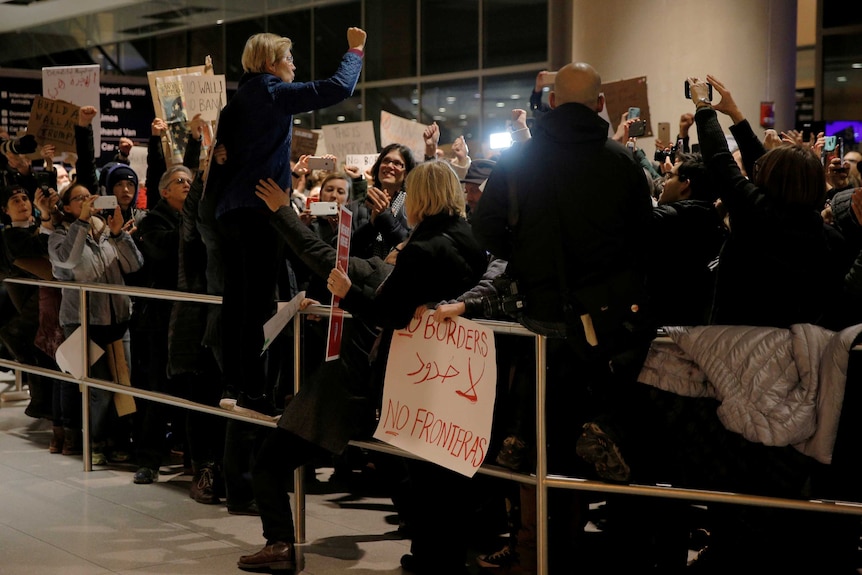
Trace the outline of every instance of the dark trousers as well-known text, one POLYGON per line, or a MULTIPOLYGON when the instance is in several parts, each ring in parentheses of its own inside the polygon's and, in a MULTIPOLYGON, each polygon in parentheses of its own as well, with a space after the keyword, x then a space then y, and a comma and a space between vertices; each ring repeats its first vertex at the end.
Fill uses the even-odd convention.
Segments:
POLYGON ((225 381, 235 385, 238 392, 254 398, 268 394, 264 358, 260 355, 264 342, 263 325, 273 314, 281 248, 282 243, 273 227, 269 223, 270 214, 261 210, 249 209, 236 209, 222 216, 219 221, 223 234, 222 250, 224 269, 224 288, 222 308, 222 328, 225 381))
POLYGON ((293 519, 288 491, 293 482, 291 472, 325 452, 321 448, 281 428, 275 428, 267 436, 257 456, 252 475, 254 495, 259 508, 263 529, 263 534, 268 544, 278 541, 295 543, 295 535, 293 519))

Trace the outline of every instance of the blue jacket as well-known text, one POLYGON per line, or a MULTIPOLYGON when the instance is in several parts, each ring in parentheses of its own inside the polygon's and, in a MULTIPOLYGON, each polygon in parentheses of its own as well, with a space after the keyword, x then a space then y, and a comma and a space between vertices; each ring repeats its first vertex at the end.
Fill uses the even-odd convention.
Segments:
POLYGON ((298 82, 288 83, 269 73, 247 73, 240 79, 238 91, 220 115, 217 140, 226 147, 228 161, 222 166, 214 166, 211 175, 213 187, 219 196, 216 217, 238 208, 252 208, 267 209, 263 201, 255 196, 255 187, 260 179, 273 178, 282 188, 291 189, 290 156, 293 115, 331 106, 344 100, 352 95, 361 71, 362 59, 357 51, 347 51, 335 75, 328 79, 304 83, 298 82))

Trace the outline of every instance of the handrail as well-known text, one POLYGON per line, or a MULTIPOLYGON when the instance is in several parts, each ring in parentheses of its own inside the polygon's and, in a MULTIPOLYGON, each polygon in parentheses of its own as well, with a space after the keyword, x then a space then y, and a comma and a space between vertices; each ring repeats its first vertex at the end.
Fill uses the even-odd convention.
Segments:
MULTIPOLYGON (((544 409, 546 382, 546 338, 528 330, 519 324, 489 320, 473 320, 497 333, 505 333, 534 338, 536 343, 536 429, 537 461, 535 474, 518 473, 487 463, 480 468, 479 473, 536 486, 537 520, 537 548, 538 574, 548 574, 547 539, 547 489, 558 488, 607 493, 648 496, 711 503, 722 503, 857 515, 862 515, 862 502, 831 500, 805 500, 675 487, 670 485, 615 484, 547 473, 544 409)), ((78 378, 63 372, 0 359, 0 367, 83 385, 85 391, 93 387, 209 414, 274 428, 276 423, 263 421, 230 411, 194 402, 163 393, 139 389, 87 376, 78 378)), ((86 318, 86 292, 117 293, 133 296, 219 305, 223 299, 219 296, 178 291, 104 284, 38 280, 23 278, 5 278, 5 282, 79 290, 81 294, 80 314, 86 318)), ((295 523, 298 542, 305 542, 305 496, 302 469, 295 472, 295 523)), ((301 378, 301 322, 294 322, 294 389, 298 392, 301 378)), ((375 440, 353 440, 351 445, 411 458, 417 457, 400 449, 375 440)), ((87 472, 91 470, 88 439, 89 419, 89 403, 85 392, 83 401, 84 467, 87 472)), ((314 305, 305 310, 301 314, 329 315, 331 307, 314 305)), ((862 351, 862 345, 856 345, 853 350, 862 351)), ((82 351, 86 360, 87 346, 82 351)), ((671 340, 663 336, 660 340, 671 340)))

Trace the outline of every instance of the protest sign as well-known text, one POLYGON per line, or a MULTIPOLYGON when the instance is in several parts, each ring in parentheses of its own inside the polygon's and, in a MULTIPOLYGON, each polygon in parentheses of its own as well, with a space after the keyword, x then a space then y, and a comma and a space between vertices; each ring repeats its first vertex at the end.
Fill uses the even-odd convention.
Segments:
MULTIPOLYGON (((42 93, 43 97, 55 100, 61 100, 72 103, 79 107, 92 106, 101 112, 99 85, 100 85, 100 67, 97 63, 93 65, 49 67, 42 67, 42 93)), ((94 146, 94 150, 100 150, 101 140, 101 123, 98 113, 92 120, 94 146)))
POLYGON ((605 106, 611 125, 611 134, 618 127, 622 114, 626 112, 629 107, 640 107, 640 117, 645 123, 645 132, 643 137, 652 136, 647 87, 647 77, 640 77, 601 84, 601 90, 605 97, 605 106))
MULTIPOLYGON (((333 293, 332 300, 332 307, 328 327, 327 343, 325 355, 325 361, 330 361, 339 358, 342 340, 344 319, 343 310, 339 307, 340 297, 333 293)), ((346 208, 342 206, 339 213, 336 261, 336 267, 347 273, 348 268, 352 221, 352 212, 346 208)))
POLYGON ((40 146, 49 145, 54 145, 56 154, 64 152, 76 152, 75 137, 75 130, 78 120, 79 107, 69 102, 36 96, 31 110, 26 133, 33 135, 40 146))
POLYGON ((369 168, 372 167, 380 154, 375 153, 373 154, 348 154, 345 159, 344 164, 348 166, 358 166, 363 173, 369 168))
POLYGON ((215 122, 219 112, 227 102, 225 75, 184 75, 179 77, 182 83, 183 95, 187 118, 194 118, 198 113, 205 122, 215 122))
POLYGON ((194 75, 212 74, 212 67, 198 66, 146 72, 153 101, 155 115, 168 123, 169 128, 162 138, 163 152, 168 165, 182 162, 187 138, 186 123, 188 119, 185 109, 181 76, 194 75))
POLYGON ((399 117, 381 110, 380 133, 381 148, 393 143, 398 143, 406 146, 410 148, 417 162, 423 161, 425 152, 425 146, 423 133, 427 126, 418 122, 399 117))
POLYGON ((374 135, 373 123, 370 121, 345 123, 322 126, 326 149, 326 153, 336 155, 338 165, 341 165, 348 154, 372 154, 378 152, 374 135))
POLYGON ((434 311, 429 309, 418 320, 414 318, 406 328, 394 332, 385 374, 384 391, 380 420, 374 437, 471 478, 482 464, 488 450, 496 388, 496 353, 493 331, 474 322, 460 317, 440 324, 433 320, 434 311))
POLYGON ((319 134, 312 130, 294 126, 292 131, 291 148, 291 160, 295 162, 299 160, 300 156, 304 155, 315 156, 317 151, 318 145, 319 134))

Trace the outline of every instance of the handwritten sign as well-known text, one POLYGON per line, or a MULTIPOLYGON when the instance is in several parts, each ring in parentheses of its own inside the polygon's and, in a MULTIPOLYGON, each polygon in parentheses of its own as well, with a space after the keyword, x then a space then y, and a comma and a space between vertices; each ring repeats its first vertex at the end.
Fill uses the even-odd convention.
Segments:
POLYGON ((378 152, 374 135, 373 123, 369 121, 360 122, 344 123, 322 126, 326 149, 326 153, 335 155, 339 164, 349 154, 372 154, 378 152))
MULTIPOLYGON (((93 65, 48 67, 42 67, 43 96, 50 99, 67 101, 80 107, 87 106, 92 106, 100 111, 100 65, 93 65)), ((101 142, 101 124, 99 114, 92 121, 95 150, 100 150, 101 142)))
POLYGON ((646 131, 643 137, 652 136, 647 89, 647 78, 644 76, 635 78, 602 84, 601 89, 605 96, 606 108, 611 124, 611 129, 616 130, 623 113, 627 112, 629 107, 639 107, 641 111, 640 116, 644 121, 646 131))
POLYGON ((305 155, 316 155, 318 144, 319 134, 312 130, 295 126, 292 131, 291 148, 291 160, 295 162, 299 160, 300 156, 305 155))
POLYGON ((182 83, 179 78, 186 75, 195 75, 212 74, 212 70, 206 66, 194 66, 190 67, 151 71, 147 72, 148 81, 153 101, 155 116, 164 119, 169 125, 169 129, 162 137, 163 153, 169 164, 177 164, 182 162, 187 136, 185 124, 188 118, 185 113, 185 105, 182 98, 182 83))
POLYGON ((344 164, 348 166, 358 166, 363 173, 367 169, 373 166, 380 154, 374 153, 376 154, 350 154, 346 156, 344 164))
MULTIPOLYGON (((330 361, 336 359, 340 356, 340 350, 343 333, 343 310, 339 307, 340 297, 333 293, 332 300, 332 308, 329 320, 325 360, 330 361)), ((336 266, 347 273, 348 268, 352 222, 352 212, 343 206, 339 213, 336 266)))
POLYGON ((394 332, 386 369, 381 417, 374 437, 471 478, 483 463, 488 448, 496 389, 496 352, 493 331, 461 317, 445 323, 433 321, 433 310, 426 310, 420 319, 413 319, 407 328, 394 332))
POLYGON ((381 110, 380 132, 381 140, 381 148, 393 143, 398 143, 406 146, 410 148, 416 160, 421 162, 424 157, 425 147, 423 133, 427 126, 423 124, 394 115, 381 110))
POLYGON ((215 122, 219 112, 227 102, 225 79, 225 75, 185 75, 180 77, 182 84, 186 113, 189 118, 194 118, 198 113, 205 122, 215 122))
POLYGON ((28 123, 27 132, 35 137, 38 144, 43 146, 47 144, 54 145, 57 153, 66 152, 76 152, 74 129, 78 121, 79 107, 69 102, 36 96, 32 106, 28 123))

